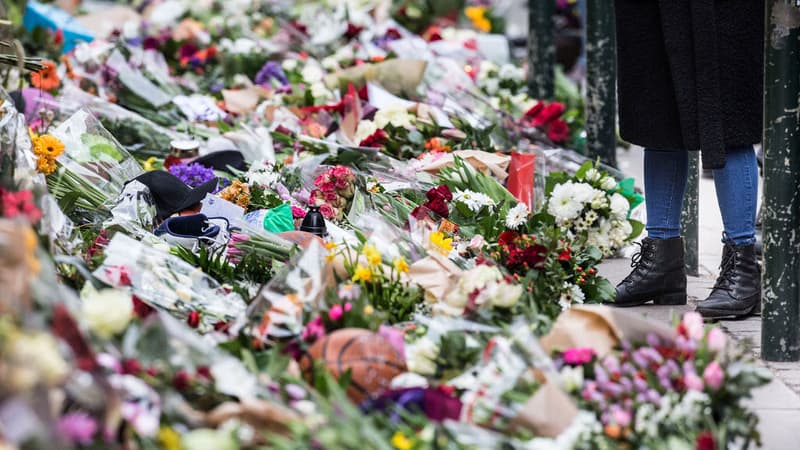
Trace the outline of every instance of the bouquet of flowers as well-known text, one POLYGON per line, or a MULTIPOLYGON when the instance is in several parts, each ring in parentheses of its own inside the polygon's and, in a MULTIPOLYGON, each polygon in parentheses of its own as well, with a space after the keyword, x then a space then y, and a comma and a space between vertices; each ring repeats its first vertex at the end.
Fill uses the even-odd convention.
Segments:
POLYGON ((317 188, 310 193, 309 206, 314 206, 319 207, 321 212, 325 218, 329 219, 342 220, 349 201, 353 198, 356 177, 350 168, 343 166, 336 166, 328 169, 317 177, 314 181, 314 186, 317 188))
POLYGON ((632 192, 626 192, 622 185, 606 173, 597 169, 592 162, 586 162, 572 178, 562 171, 548 174, 546 190, 546 212, 560 229, 577 240, 598 248, 607 256, 611 256, 636 238, 645 227, 642 223, 630 218, 631 210, 642 200, 632 192))

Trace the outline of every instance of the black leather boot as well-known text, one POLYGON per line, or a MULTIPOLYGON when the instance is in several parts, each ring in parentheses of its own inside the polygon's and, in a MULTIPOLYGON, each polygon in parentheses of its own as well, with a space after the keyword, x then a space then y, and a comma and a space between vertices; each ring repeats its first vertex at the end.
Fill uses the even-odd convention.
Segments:
POLYGON ((633 258, 632 266, 633 270, 616 288, 616 300, 614 305, 624 307, 642 305, 650 301, 658 305, 685 305, 687 300, 686 289, 686 276, 684 258, 684 247, 682 238, 665 239, 657 239, 645 238, 641 244, 641 250, 633 258))
POLYGON ((698 304, 697 311, 708 319, 743 318, 753 314, 760 314, 761 308, 761 271, 754 245, 739 245, 725 244, 720 274, 709 297, 698 304))

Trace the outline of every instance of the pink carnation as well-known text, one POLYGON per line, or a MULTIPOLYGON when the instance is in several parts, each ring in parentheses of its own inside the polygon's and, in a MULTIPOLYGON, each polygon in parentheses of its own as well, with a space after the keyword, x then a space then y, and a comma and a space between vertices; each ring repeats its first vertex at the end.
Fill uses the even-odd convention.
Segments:
POLYGON ((293 217, 295 219, 300 219, 305 217, 306 215, 306 211, 301 208, 296 206, 292 206, 291 208, 293 217))
POLYGON ((595 355, 594 351, 590 348, 572 348, 565 351, 563 357, 565 363, 571 365, 581 365, 589 363, 595 355))

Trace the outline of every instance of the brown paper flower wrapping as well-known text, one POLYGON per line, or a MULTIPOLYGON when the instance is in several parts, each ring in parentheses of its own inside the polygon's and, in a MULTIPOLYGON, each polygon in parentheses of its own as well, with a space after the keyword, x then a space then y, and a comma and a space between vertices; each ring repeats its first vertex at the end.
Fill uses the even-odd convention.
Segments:
POLYGON ((410 97, 414 95, 425 74, 426 64, 425 60, 399 59, 394 59, 374 64, 364 64, 343 70, 325 77, 325 84, 330 88, 335 89, 340 87, 340 83, 352 82, 357 86, 361 86, 368 82, 375 82, 394 95, 405 97, 410 97))
POLYGON ((501 181, 505 180, 508 176, 507 169, 511 161, 511 157, 507 155, 498 154, 475 150, 460 150, 440 156, 430 163, 419 169, 430 173, 438 173, 442 168, 453 166, 454 160, 454 155, 458 156, 477 170, 483 173, 489 172, 501 181))
POLYGON ((511 428, 523 428, 533 431, 537 436, 554 438, 558 436, 571 425, 578 413, 578 409, 573 402, 571 398, 552 382, 548 382, 541 386, 536 392, 525 404, 511 423, 511 428))
POLYGON ((544 349, 550 353, 576 347, 593 349, 598 356, 603 357, 620 344, 622 340, 635 341, 645 341, 648 334, 653 333, 660 337, 671 340, 675 338, 675 331, 667 325, 647 319, 638 314, 628 311, 601 305, 581 305, 574 306, 560 315, 550 332, 545 336, 541 338, 540 342, 544 349))
POLYGON ((446 257, 432 252, 427 257, 420 260, 411 265, 407 274, 410 282, 417 284, 425 290, 426 298, 432 298, 438 300, 443 299, 456 283, 463 271, 446 257))

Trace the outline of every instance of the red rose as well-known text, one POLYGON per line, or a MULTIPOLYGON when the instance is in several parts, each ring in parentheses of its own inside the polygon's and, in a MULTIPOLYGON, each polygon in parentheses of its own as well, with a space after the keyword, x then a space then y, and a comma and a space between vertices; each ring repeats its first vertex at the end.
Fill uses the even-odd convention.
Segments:
POLYGON ((351 39, 358 36, 364 29, 364 27, 358 26, 352 23, 348 23, 347 25, 347 29, 345 35, 346 39, 351 39))
POLYGON ((508 231, 504 231, 499 235, 498 242, 499 245, 504 246, 509 244, 513 242, 518 238, 518 234, 516 232, 508 231))
POLYGON ((695 450, 714 450, 717 448, 714 436, 709 432, 704 432, 699 434, 696 440, 696 445, 695 450))
POLYGON ((534 245, 529 247, 524 250, 524 260, 527 265, 531 268, 541 268, 544 264, 546 257, 547 252, 547 248, 543 246, 539 245, 534 245))
POLYGON ((453 197, 452 193, 447 185, 442 185, 435 188, 430 189, 426 194, 427 200, 431 201, 435 199, 441 199, 447 202, 452 201, 453 197))
POLYGON ((528 110, 524 115, 523 118, 530 120, 537 116, 538 114, 544 110, 544 105, 542 101, 538 101, 535 105, 528 110))
POLYGON ((200 314, 196 311, 192 311, 188 314, 186 322, 189 326, 193 328, 197 328, 199 326, 200 320, 200 314))
POLYGON ((186 390, 189 386, 191 381, 191 375, 187 371, 183 370, 178 370, 175 374, 172 380, 172 384, 174 388, 180 391, 186 390))
POLYGON ((564 251, 559 254, 558 260, 561 261, 569 262, 571 259, 571 249, 567 247, 564 251))
POLYGON ((554 120, 559 118, 563 113, 565 109, 564 105, 558 102, 553 102, 544 108, 537 116, 533 118, 532 123, 535 127, 540 127, 548 124, 554 120))
POLYGON ((207 380, 211 380, 212 376, 210 370, 208 366, 202 365, 204 366, 198 366, 196 370, 196 373, 199 378, 202 378, 207 380))
POLYGON ((227 333, 229 329, 231 324, 227 322, 221 321, 217 321, 213 326, 215 331, 225 333, 227 333))
POLYGON ((133 306, 135 314, 140 318, 143 319, 155 312, 155 309, 151 307, 136 296, 134 294, 132 297, 133 306))
POLYGON ((445 201, 441 198, 435 198, 427 203, 426 206, 432 211, 443 218, 449 218, 449 210, 445 201))
POLYGON ((173 155, 170 155, 165 158, 163 165, 164 169, 167 170, 172 166, 177 164, 181 164, 183 161, 179 158, 173 155))
POLYGON ((570 135, 570 131, 568 126, 566 122, 560 119, 556 119, 550 123, 547 133, 548 137, 555 143, 563 143, 568 139, 570 135))
POLYGON ((428 217, 429 217, 430 211, 426 206, 422 205, 415 208, 415 209, 411 211, 410 215, 417 220, 422 220, 428 217))
POLYGON ((142 368, 140 362, 136 359, 126 359, 122 361, 122 373, 124 374, 137 375, 141 372, 142 368))
POLYGON ((360 147, 377 148, 381 148, 387 142, 389 138, 387 133, 381 129, 377 129, 373 134, 362 140, 359 144, 360 147))

